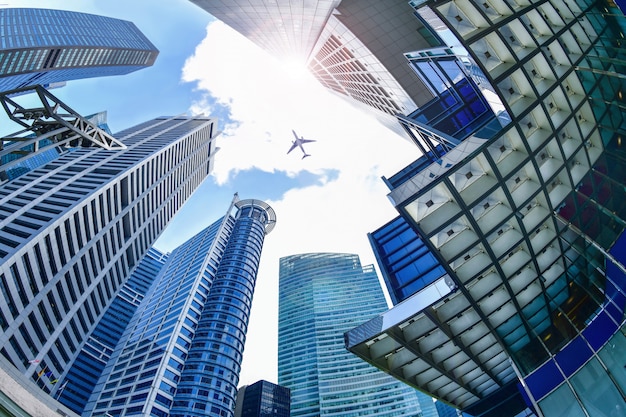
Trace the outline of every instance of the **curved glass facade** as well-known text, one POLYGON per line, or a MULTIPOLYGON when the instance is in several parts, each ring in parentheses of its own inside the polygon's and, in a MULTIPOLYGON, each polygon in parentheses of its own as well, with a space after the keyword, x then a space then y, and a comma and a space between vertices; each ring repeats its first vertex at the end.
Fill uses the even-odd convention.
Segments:
POLYGON ((435 14, 467 51, 466 59, 479 68, 511 120, 496 130, 492 124, 452 146, 442 157, 393 188, 390 196, 405 219, 409 222, 455 282, 450 293, 423 306, 415 305, 412 316, 390 312, 387 325, 371 331, 366 339, 354 332, 350 347, 370 361, 389 354, 399 356, 383 366, 415 386, 420 387, 474 415, 499 415, 496 396, 516 383, 528 406, 541 416, 607 416, 624 411, 625 356, 618 348, 622 345, 626 287, 623 231, 626 225, 626 157, 622 143, 626 125, 624 114, 624 31, 626 20, 613 2, 560 0, 538 1, 460 1, 412 2, 419 15, 435 14), (393 352, 404 345, 403 354, 393 352))
POLYGON ((275 216, 272 209, 261 201, 248 200, 235 203, 238 209, 233 229, 222 256, 193 338, 170 413, 170 417, 197 416, 233 416, 242 357, 259 262, 265 234, 274 227, 275 216))
POLYGON ((84 415, 100 415, 106 413, 113 416, 138 415, 162 417, 171 416, 233 416, 240 368, 259 259, 265 235, 274 227, 275 213, 266 203, 256 200, 241 200, 236 197, 226 215, 174 250, 131 322, 111 358, 86 409, 84 415))

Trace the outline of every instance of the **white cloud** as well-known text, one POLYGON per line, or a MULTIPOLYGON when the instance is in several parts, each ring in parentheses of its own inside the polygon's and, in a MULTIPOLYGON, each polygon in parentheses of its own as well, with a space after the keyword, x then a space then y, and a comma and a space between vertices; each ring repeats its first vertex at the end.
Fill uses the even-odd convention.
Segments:
MULTIPOLYGON (((219 127, 225 131, 217 143, 221 149, 214 173, 220 183, 226 180, 230 171, 255 167, 270 172, 277 170, 296 172, 305 169, 319 174, 326 169, 345 169, 348 160, 351 168, 365 170, 379 166, 400 166, 394 161, 381 161, 381 151, 388 155, 408 155, 404 159, 408 162, 417 151, 410 144, 325 89, 309 73, 299 78, 291 77, 283 65, 224 24, 218 21, 208 25, 206 39, 197 47, 195 55, 188 59, 183 72, 183 80, 196 83, 198 89, 209 93, 231 109, 231 117, 238 125, 225 126, 222 120, 219 127), (314 156, 301 161, 297 150, 286 156, 293 137, 292 128, 300 135, 318 141, 305 147, 314 156)), ((194 103, 193 112, 209 112, 212 108, 194 103)))
MULTIPOLYGON (((288 190, 279 201, 267 201, 277 212, 277 226, 267 237, 257 284, 240 384, 266 379, 276 382, 278 289, 278 263, 280 257, 307 252, 335 252, 358 253, 364 264, 375 263, 366 235, 397 215, 386 195, 388 191, 380 178, 383 174, 390 176, 419 156, 418 150, 407 141, 381 125, 371 117, 330 93, 309 75, 300 78, 294 77, 278 62, 220 21, 208 25, 207 36, 188 60, 183 71, 183 80, 196 83, 197 87, 230 108, 231 116, 237 123, 227 126, 219 124, 224 133, 217 141, 221 151, 216 155, 214 177, 218 185, 228 181, 235 171, 255 168, 269 172, 284 171, 293 175, 304 170, 321 175, 329 170, 338 170, 338 176, 319 185, 288 190), (299 149, 286 156, 293 138, 292 129, 304 137, 318 140, 305 146, 311 157, 301 160, 299 149)), ((192 111, 210 113, 212 109, 204 102, 193 103, 192 111)), ((244 198, 263 198, 263 196, 240 196, 244 198)))

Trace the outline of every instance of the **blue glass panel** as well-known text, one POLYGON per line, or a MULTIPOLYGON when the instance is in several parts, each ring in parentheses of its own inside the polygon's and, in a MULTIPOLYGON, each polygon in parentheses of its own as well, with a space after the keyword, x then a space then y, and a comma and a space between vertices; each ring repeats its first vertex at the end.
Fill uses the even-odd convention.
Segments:
POLYGON ((588 342, 595 351, 599 350, 613 334, 614 334, 618 327, 605 311, 601 311, 587 327, 583 332, 583 335, 588 342))
POLYGON ((624 416, 625 405, 624 400, 611 379, 607 375, 605 370, 595 357, 585 365, 570 381, 578 397, 588 412, 590 416, 624 416))
POLYGON ((563 376, 557 367, 555 362, 551 361, 548 361, 539 368, 536 371, 525 378, 526 383, 534 398, 541 398, 548 394, 552 390, 565 380, 563 376))
MULTIPOLYGON (((624 314, 623 309, 623 307, 619 308, 617 305, 612 302, 607 302, 604 307, 606 313, 610 315, 615 321, 620 322, 624 314)), ((618 294, 614 296, 622 300, 623 296, 624 295, 618 294)), ((608 284, 607 282, 607 286, 608 288, 608 284)))
POLYGON ((452 61, 453 60, 439 60, 438 62, 442 69, 450 80, 454 82, 460 78, 464 78, 466 76, 463 72, 459 67, 456 60, 452 61))
POLYGON ((574 339, 560 352, 556 356, 556 361, 564 372, 567 377, 571 376, 575 372, 589 359, 590 359, 593 353, 583 338, 579 336, 574 339))
POLYGON ((624 275, 620 269, 616 265, 609 261, 607 263, 607 267, 606 271, 612 282, 607 281, 607 286, 605 294, 608 299, 612 299, 616 300, 616 304, 623 306, 623 301, 619 301, 623 296, 620 292, 624 292, 626 285, 624 285, 626 280, 624 275))

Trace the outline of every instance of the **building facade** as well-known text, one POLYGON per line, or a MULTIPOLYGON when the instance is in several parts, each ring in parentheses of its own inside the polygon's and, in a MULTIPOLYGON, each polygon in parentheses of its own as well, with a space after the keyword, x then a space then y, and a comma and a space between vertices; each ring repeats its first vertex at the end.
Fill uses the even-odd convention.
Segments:
POLYGON ((223 0, 189 0, 194 4, 211 14, 249 39, 263 49, 280 59, 286 60, 297 61, 304 63, 314 46, 328 18, 332 13, 334 8, 341 0, 303 2, 293 2, 289 0, 264 0, 253 2, 237 0, 233 1, 223 0))
POLYGON ((32 8, 1 8, 0 13, 0 92, 36 85, 51 87, 69 80, 112 75, 123 75, 154 64, 159 51, 139 30, 132 22, 95 15, 68 11, 32 8))
POLYGON ((237 393, 237 400, 234 417, 290 417, 290 390, 285 387, 262 380, 251 385, 240 387, 237 393))
POLYGON ((291 417, 338 416, 421 416, 417 392, 362 361, 346 350, 343 345, 343 333, 357 324, 365 321, 386 310, 387 305, 375 271, 371 265, 362 267, 358 255, 329 253, 312 253, 283 257, 280 261, 279 304, 278 382, 291 390, 291 417))
POLYGON ((169 416, 233 416, 242 357, 249 316, 264 237, 273 229, 276 219, 273 209, 260 200, 240 200, 236 196, 224 217, 207 227, 172 252, 146 297, 132 319, 111 357, 83 414, 98 416, 107 414, 112 416, 135 415, 164 417, 169 416))
MULTIPOLYGON (((385 251, 385 235, 375 232, 383 267, 404 301, 386 313, 346 334, 346 347, 369 362, 412 385, 475 416, 513 415, 526 409, 539 416, 606 416, 623 414, 626 389, 624 318, 626 286, 623 231, 626 224, 624 185, 626 159, 622 145, 624 131, 624 13, 612 2, 558 1, 537 2, 452 0, 440 2, 412 2, 417 16, 429 23, 435 36, 454 35, 454 49, 448 40, 436 51, 415 51, 405 55, 418 73, 426 67, 443 69, 427 79, 444 81, 442 95, 463 101, 478 92, 484 97, 473 106, 458 106, 451 101, 437 104, 440 115, 422 110, 398 119, 425 151, 424 157, 388 181, 392 189, 389 196, 403 218, 392 227, 399 231, 403 222, 411 227, 410 240, 425 251, 421 262, 417 253, 385 251), (435 122, 449 130, 433 129, 435 122), (483 111, 486 102, 493 112, 483 111), (404 257, 407 269, 397 259, 404 257)), ((391 237, 386 248, 403 246, 391 237)))
POLYGON ((82 413, 98 381, 116 346, 138 307, 165 263, 169 256, 154 248, 150 248, 112 302, 83 346, 80 352, 63 378, 58 383, 61 387, 56 395, 57 400, 80 415, 82 413))
POLYGON ((329 17, 309 57, 308 68, 321 84, 332 91, 377 110, 395 121, 395 114, 406 114, 413 111, 420 105, 429 101, 433 96, 407 64, 404 53, 408 51, 420 50, 431 46, 430 35, 423 22, 411 14, 412 9, 406 0, 395 0, 383 2, 374 0, 342 0, 329 17))
POLYGON ((402 0, 343 0, 300 2, 285 0, 272 1, 264 0, 251 5, 248 1, 224 1, 190 0, 195 4, 207 11, 273 55, 284 60, 296 60, 306 64, 309 70, 323 86, 361 108, 369 112, 383 124, 398 133, 405 134, 395 120, 395 114, 408 114, 431 99, 433 95, 411 69, 404 58, 403 53, 431 47, 433 37, 422 20, 412 15, 413 10, 408 1, 402 0))
POLYGON ((63 381, 82 349, 94 344, 96 349, 105 348, 89 338, 107 310, 114 302, 116 295, 132 297, 133 290, 124 287, 130 275, 178 209, 207 176, 211 169, 214 150, 215 119, 201 117, 174 117, 155 119, 118 133, 116 137, 127 146, 123 151, 92 148, 79 148, 0 186, 0 336, 0 353, 23 377, 56 398, 61 390, 63 381))

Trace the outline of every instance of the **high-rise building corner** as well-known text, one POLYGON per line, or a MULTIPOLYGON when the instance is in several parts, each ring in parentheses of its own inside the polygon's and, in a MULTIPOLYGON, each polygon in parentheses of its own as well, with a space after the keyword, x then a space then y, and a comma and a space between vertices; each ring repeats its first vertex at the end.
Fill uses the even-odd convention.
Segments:
POLYGON ((70 11, 36 8, 0 8, 0 38, 2 45, 0 49, 0 91, 7 91, 37 85, 52 88, 71 80, 86 78, 126 74, 153 65, 158 55, 159 51, 132 22, 98 15, 70 11))
POLYGON ((137 415, 162 417, 203 416, 233 417, 236 403, 237 388, 250 312, 264 239, 275 227, 276 217, 274 210, 263 201, 251 199, 241 200, 236 194, 225 215, 173 250, 130 322, 111 356, 82 415, 113 416, 137 415))
POLYGON ((107 353, 106 343, 98 343, 94 330, 119 294, 134 304, 137 290, 125 287, 130 276, 174 215, 211 171, 215 149, 216 119, 180 116, 154 119, 115 134, 125 149, 106 149, 90 147, 79 147, 43 165, 0 185, 0 343, 0 353, 11 367, 11 375, 16 375, 34 390, 38 389, 57 399, 61 393, 73 364, 84 348, 97 359, 107 353))

